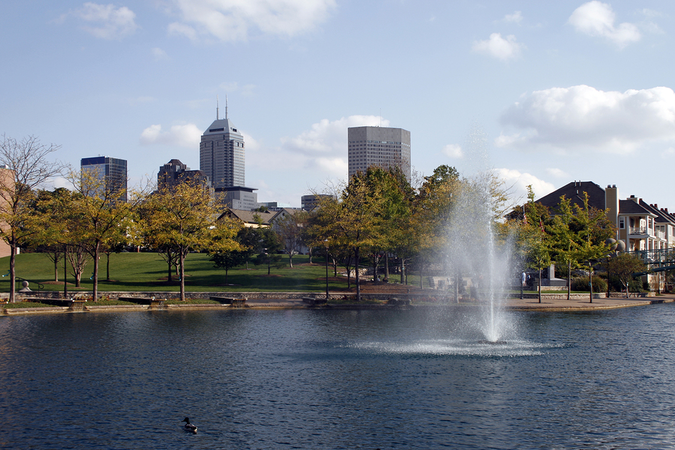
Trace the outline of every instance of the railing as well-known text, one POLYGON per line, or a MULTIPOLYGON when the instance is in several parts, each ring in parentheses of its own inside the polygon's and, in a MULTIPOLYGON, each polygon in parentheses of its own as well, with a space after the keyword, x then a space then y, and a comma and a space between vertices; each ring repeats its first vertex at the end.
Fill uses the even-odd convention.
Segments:
POLYGON ((629 234, 632 235, 650 235, 649 231, 647 227, 629 227, 629 234))

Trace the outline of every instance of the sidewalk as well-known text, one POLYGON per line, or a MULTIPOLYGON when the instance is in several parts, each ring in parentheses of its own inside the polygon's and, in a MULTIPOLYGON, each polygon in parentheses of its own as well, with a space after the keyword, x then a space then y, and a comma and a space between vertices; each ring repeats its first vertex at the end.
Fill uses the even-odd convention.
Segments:
POLYGON ((591 304, 589 298, 583 299, 557 299, 542 297, 542 301, 540 304, 537 298, 524 298, 526 299, 512 298, 508 299, 504 304, 507 309, 518 310, 547 311, 584 311, 591 310, 612 309, 646 305, 658 303, 668 303, 675 302, 675 294, 664 294, 656 297, 636 298, 594 298, 591 304))

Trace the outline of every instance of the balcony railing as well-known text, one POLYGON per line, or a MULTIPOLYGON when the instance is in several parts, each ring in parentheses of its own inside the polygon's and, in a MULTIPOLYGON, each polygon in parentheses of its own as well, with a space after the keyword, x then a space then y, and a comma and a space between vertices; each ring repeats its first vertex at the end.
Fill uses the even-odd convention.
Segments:
POLYGON ((632 235, 649 235, 648 231, 649 231, 647 227, 629 227, 629 234, 632 235))

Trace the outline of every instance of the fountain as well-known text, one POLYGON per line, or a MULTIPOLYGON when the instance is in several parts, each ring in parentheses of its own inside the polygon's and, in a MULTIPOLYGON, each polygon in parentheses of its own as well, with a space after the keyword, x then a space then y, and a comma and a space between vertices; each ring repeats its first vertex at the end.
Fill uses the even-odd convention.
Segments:
POLYGON ((505 287, 510 275, 510 242, 498 242, 494 228, 495 220, 501 213, 499 198, 500 183, 493 172, 487 169, 486 137, 478 128, 474 128, 469 137, 467 148, 475 174, 458 181, 458 188, 452 193, 451 211, 447 228, 448 236, 446 254, 446 263, 453 280, 455 302, 459 302, 460 288, 468 291, 465 296, 480 301, 482 313, 472 320, 484 337, 482 342, 491 343, 504 343, 503 339, 508 326, 505 315, 501 307, 505 294, 505 287))
POLYGON ((462 181, 458 190, 453 197, 453 203, 448 228, 447 266, 453 276, 456 301, 459 301, 460 287, 467 291, 464 296, 480 301, 482 313, 475 324, 483 334, 485 342, 496 343, 500 342, 503 336, 505 324, 501 308, 501 302, 505 295, 504 288, 509 272, 509 262, 510 252, 502 246, 498 249, 493 228, 495 209, 495 201, 492 194, 493 178, 489 172, 484 172, 462 181))

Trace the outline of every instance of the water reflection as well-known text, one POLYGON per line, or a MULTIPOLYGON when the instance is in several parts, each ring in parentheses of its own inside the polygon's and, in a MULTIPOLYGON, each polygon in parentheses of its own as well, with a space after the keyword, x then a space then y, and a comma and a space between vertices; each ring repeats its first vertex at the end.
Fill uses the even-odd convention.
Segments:
POLYGON ((673 368, 675 310, 672 304, 613 311, 577 314, 514 313, 512 322, 517 324, 503 344, 485 344, 463 323, 468 318, 462 314, 439 314, 437 310, 395 311, 242 311, 98 313, 28 317, 8 317, 0 319, 0 375, 5 382, 0 407, 11 415, 13 427, 0 433, 0 446, 31 448, 357 448, 476 448, 589 447, 594 448, 667 447, 673 443, 675 381, 673 368), (200 428, 197 436, 184 435, 180 422, 187 414, 200 428))

